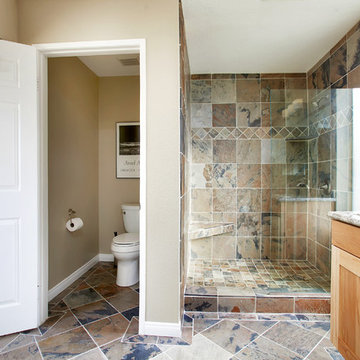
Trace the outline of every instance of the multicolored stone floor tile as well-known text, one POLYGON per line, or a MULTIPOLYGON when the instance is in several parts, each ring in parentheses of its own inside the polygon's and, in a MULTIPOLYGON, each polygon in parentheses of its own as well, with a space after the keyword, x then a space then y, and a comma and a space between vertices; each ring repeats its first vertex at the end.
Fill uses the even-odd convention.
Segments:
POLYGON ((38 343, 42 356, 45 360, 52 359, 69 359, 75 356, 85 352, 96 347, 96 344, 92 340, 86 331, 81 327, 73 330, 68 331, 64 333, 41 340, 38 343))
MULTIPOLYGON (((206 337, 227 352, 227 359, 231 360, 246 359, 268 359, 272 360, 279 359, 289 360, 308 359, 341 360, 343 358, 334 347, 329 340, 330 319, 328 315, 299 314, 300 321, 295 314, 251 314, 251 319, 246 320, 232 319, 226 319, 226 326, 221 326, 222 321, 219 313, 189 313, 185 313, 194 319, 194 331, 193 344, 204 340, 198 336, 206 337), (244 336, 235 337, 236 327, 234 331, 234 324, 238 324, 243 328, 247 328, 251 334, 258 334, 252 338, 244 336), (238 352, 232 353, 238 349, 233 344, 244 340, 244 345, 238 352)), ((210 356, 206 349, 201 352, 196 348, 192 349, 192 345, 185 349, 177 350, 175 354, 180 353, 187 359, 200 359, 215 358, 210 356)), ((182 359, 182 357, 172 357, 172 351, 164 351, 173 359, 182 359)), ((220 353, 217 357, 222 358, 220 353)))
POLYGON ((250 330, 231 320, 226 319, 222 321, 203 331, 202 334, 212 341, 232 354, 234 354, 238 352, 247 345, 258 337, 258 333, 250 330))
POLYGON ((105 300, 101 300, 96 302, 81 306, 71 310, 83 326, 84 325, 103 318, 109 316, 110 316, 115 314, 119 312, 113 307, 105 300))
POLYGON ((278 345, 278 344, 263 337, 261 337, 248 345, 245 349, 238 354, 234 359, 241 359, 264 360, 262 359, 276 360, 280 359, 285 360, 299 360, 303 358, 291 351, 278 345))
MULTIPOLYGON (((163 360, 205 360, 274 359, 294 360, 303 359, 316 360, 320 359, 335 360, 343 359, 330 342, 329 337, 330 316, 321 314, 272 314, 205 312, 185 312, 181 338, 151 336, 138 335, 138 284, 130 288, 118 288, 115 283, 114 268, 109 263, 99 263, 49 303, 51 317, 38 328, 23 332, 0 337, 0 360, 64 360, 68 359, 85 360, 127 359, 142 360, 150 359, 163 360), (120 294, 127 294, 122 305, 120 294), (90 294, 91 301, 83 294, 90 294), (112 305, 108 300, 115 298, 112 305), (98 283, 102 278, 105 283, 98 283)), ((209 294, 201 293, 201 296, 214 296, 214 290, 209 289, 209 294)))
POLYGON ((76 360, 102 360, 106 359, 104 355, 101 351, 101 350, 97 348, 92 350, 91 350, 88 352, 82 354, 77 357, 76 356, 76 360))
POLYGON ((123 343, 118 340, 101 347, 102 352, 105 354, 106 358, 110 360, 129 359, 145 359, 143 360, 153 358, 157 355, 161 353, 161 351, 156 345, 152 344, 147 344, 139 343, 133 344, 127 343, 123 343))
POLYGON ((266 295, 274 293, 320 293, 328 293, 330 290, 330 277, 324 274, 306 261, 286 260, 256 260, 250 259, 222 260, 191 259, 189 265, 189 270, 186 282, 187 286, 186 293, 190 295, 209 296, 220 295, 229 296, 233 295, 246 296, 256 293, 266 295))
POLYGON ((121 314, 118 314, 96 321, 85 326, 92 338, 99 346, 122 337, 126 331, 129 325, 129 321, 121 314))
POLYGON ((41 339, 44 339, 76 328, 81 326, 80 322, 77 320, 71 311, 69 311, 63 315, 52 327, 41 336, 41 339))
POLYGON ((288 322, 280 322, 273 326, 269 331, 264 334, 265 337, 283 346, 297 354, 304 357, 308 355, 311 351, 321 340, 321 336, 295 325, 295 324, 288 322))
POLYGON ((134 308, 135 304, 137 307, 139 303, 138 297, 139 299, 139 294, 135 291, 134 290, 129 288, 125 288, 120 291, 115 295, 111 297, 107 298, 107 301, 114 307, 119 311, 121 312, 134 308))
POLYGON ((21 360, 25 359, 32 360, 42 360, 38 346, 36 344, 32 344, 32 345, 21 347, 12 351, 0 354, 0 359, 7 360, 21 360))
POLYGON ((86 289, 82 289, 71 293, 64 298, 64 303, 71 309, 97 301, 101 300, 103 298, 92 288, 88 288, 86 289))
POLYGON ((122 312, 122 315, 126 317, 129 321, 135 316, 139 316, 139 307, 136 307, 132 308, 128 310, 122 312))

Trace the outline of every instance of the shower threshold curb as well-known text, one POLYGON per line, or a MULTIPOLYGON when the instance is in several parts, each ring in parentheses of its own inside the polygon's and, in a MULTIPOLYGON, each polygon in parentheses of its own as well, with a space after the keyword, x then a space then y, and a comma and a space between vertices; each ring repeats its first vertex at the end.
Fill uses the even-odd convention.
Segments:
POLYGON ((249 289, 235 289, 238 293, 231 293, 230 287, 228 291, 223 288, 208 287, 200 286, 191 286, 186 288, 184 301, 185 311, 196 312, 212 312, 235 313, 305 313, 330 314, 330 293, 326 292, 283 292, 269 293, 269 291, 265 291, 249 289))

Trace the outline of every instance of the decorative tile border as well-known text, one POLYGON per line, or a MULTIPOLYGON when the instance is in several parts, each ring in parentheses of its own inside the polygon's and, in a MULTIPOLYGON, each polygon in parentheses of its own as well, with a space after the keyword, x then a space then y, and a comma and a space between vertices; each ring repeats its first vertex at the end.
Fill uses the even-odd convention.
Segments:
POLYGON ((246 139, 290 139, 306 138, 308 135, 308 128, 306 127, 243 127, 213 127, 211 128, 193 128, 191 131, 191 138, 201 140, 223 140, 246 139))
POLYGON ((319 136, 328 132, 333 131, 346 126, 352 126, 353 122, 352 113, 354 108, 350 107, 338 112, 323 119, 317 121, 309 125, 309 136, 319 136))

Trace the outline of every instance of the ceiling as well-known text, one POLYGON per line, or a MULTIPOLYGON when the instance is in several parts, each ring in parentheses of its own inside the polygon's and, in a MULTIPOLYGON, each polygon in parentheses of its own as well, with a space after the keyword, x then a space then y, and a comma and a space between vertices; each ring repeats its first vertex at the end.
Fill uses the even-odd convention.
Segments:
POLYGON ((310 69, 326 52, 330 50, 360 18, 360 0, 182 0, 185 22, 185 28, 191 69, 191 73, 241 73, 264 72, 304 72, 310 69))
POLYGON ((99 77, 125 76, 139 75, 139 65, 131 65, 125 66, 118 60, 123 59, 131 59, 135 58, 139 56, 139 54, 121 54, 117 55, 110 55, 88 56, 78 57, 85 65, 99 77))

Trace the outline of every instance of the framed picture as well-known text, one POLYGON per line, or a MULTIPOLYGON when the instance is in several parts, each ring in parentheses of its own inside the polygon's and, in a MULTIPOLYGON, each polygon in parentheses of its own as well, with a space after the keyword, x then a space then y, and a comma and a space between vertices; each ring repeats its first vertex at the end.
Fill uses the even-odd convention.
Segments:
POLYGON ((140 178, 140 123, 136 122, 130 123, 116 123, 116 178, 140 178))

